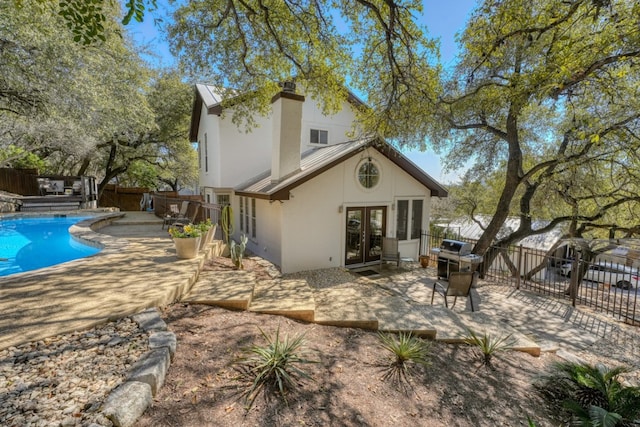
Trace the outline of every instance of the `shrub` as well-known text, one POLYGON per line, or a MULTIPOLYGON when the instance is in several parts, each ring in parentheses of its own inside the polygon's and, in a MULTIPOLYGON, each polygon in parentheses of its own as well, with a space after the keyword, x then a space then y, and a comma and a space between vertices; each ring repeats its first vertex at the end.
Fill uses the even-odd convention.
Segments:
POLYGON ((301 364, 316 363, 303 357, 307 354, 304 349, 305 342, 304 335, 300 335, 293 338, 286 337, 281 341, 278 327, 273 338, 260 329, 261 334, 267 342, 266 346, 254 345, 247 350, 248 356, 240 359, 237 367, 242 377, 249 382, 248 389, 241 395, 245 398, 246 410, 250 409, 258 395, 261 391, 268 394, 275 393, 284 399, 287 404, 286 394, 297 387, 303 379, 312 379, 307 373, 297 366, 301 364))
POLYGON ((563 417, 573 425, 588 426, 628 426, 637 425, 640 418, 640 388, 623 385, 620 379, 621 375, 630 371, 624 367, 619 367, 611 369, 602 364, 592 365, 567 362, 561 362, 553 365, 549 372, 544 376, 537 386, 543 396, 551 405, 558 416, 563 417))
POLYGON ((382 347, 392 353, 393 358, 392 362, 385 368, 386 371, 383 377, 386 381, 390 379, 395 382, 400 384, 409 382, 411 374, 411 364, 416 364, 426 366, 430 364, 429 357, 429 344, 422 339, 412 335, 411 333, 401 333, 397 334, 385 333, 378 333, 382 347))
POLYGON ((515 340, 511 339, 511 334, 504 336, 494 337, 489 334, 485 333, 481 335, 476 334, 473 330, 469 329, 467 331, 467 337, 465 338, 465 342, 473 347, 478 355, 482 363, 481 366, 484 366, 489 369, 493 369, 492 360, 497 353, 512 350, 515 340))

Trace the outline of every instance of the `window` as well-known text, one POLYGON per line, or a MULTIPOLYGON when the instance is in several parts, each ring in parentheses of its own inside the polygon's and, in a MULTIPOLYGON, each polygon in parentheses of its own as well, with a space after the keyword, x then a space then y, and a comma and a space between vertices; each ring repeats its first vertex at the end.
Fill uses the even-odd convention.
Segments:
POLYGON ((328 131, 324 130, 312 129, 310 131, 310 143, 313 144, 324 144, 324 145, 328 144, 328 131))
POLYGON ((423 199, 417 199, 413 200, 397 200, 396 236, 398 240, 419 239, 421 233, 422 225, 423 199))
POLYGON ((249 203, 249 199, 245 197, 245 201, 244 220, 244 226, 245 224, 244 233, 249 234, 250 223, 249 222, 249 207, 250 209, 249 203))
POLYGON ((408 210, 409 200, 397 200, 397 219, 396 236, 398 240, 407 240, 407 224, 408 210))
POLYGON ((380 178, 380 174, 378 168, 372 161, 370 157, 366 162, 362 163, 358 170, 358 180, 361 185, 365 188, 369 189, 375 187, 378 183, 380 178))
POLYGON ((204 137, 205 142, 204 145, 204 160, 205 172, 208 172, 208 144, 207 135, 205 132, 204 137))
POLYGON ((422 225, 422 220, 423 200, 413 200, 412 203, 411 231, 411 239, 419 239, 421 231, 422 225))
POLYGON ((230 205, 230 198, 229 194, 219 194, 217 195, 216 196, 218 205, 225 206, 230 205))
POLYGON ((256 199, 254 198, 255 199, 251 199, 251 234, 252 238, 256 238, 256 199))
POLYGON ((198 141, 198 164, 200 169, 202 169, 202 142, 200 141, 198 141))
POLYGON ((243 231, 244 231, 244 197, 240 197, 239 200, 239 204, 240 210, 239 208, 240 224, 240 230, 243 231))

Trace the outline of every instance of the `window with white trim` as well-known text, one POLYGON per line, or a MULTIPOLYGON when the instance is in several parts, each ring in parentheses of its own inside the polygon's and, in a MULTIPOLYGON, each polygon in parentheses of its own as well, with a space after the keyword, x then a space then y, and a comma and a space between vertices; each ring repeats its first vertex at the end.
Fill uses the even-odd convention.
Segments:
POLYGON ((423 199, 405 199, 396 201, 396 236, 398 240, 419 239, 422 228, 423 199))
POLYGON ((320 144, 327 145, 328 143, 328 131, 326 130, 312 129, 310 131, 310 143, 313 144, 320 144))
POLYGON ((422 227, 423 200, 416 199, 412 201, 411 220, 410 224, 411 230, 411 239, 419 239, 422 227))
POLYGON ((245 227, 243 231, 246 233, 244 234, 249 234, 250 228, 250 221, 249 223, 250 214, 249 209, 250 211, 249 200, 249 199, 245 197, 245 202, 244 219, 244 223, 245 227))
POLYGON ((239 207, 240 231, 244 231, 244 197, 240 197, 239 200, 239 207))
POLYGON ((199 139, 198 144, 198 163, 199 169, 202 169, 202 143, 199 139))
POLYGON ((204 146, 204 160, 205 172, 208 172, 208 144, 207 133, 205 133, 204 136, 204 141, 205 139, 204 146))
POLYGON ((251 200, 251 234, 252 238, 256 239, 256 199, 254 198, 252 199, 251 200))

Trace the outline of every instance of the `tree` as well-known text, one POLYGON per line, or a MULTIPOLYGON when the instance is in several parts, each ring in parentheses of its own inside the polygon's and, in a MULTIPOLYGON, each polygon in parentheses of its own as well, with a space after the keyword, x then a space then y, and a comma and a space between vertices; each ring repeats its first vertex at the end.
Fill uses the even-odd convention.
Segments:
POLYGON ((178 74, 169 72, 152 73, 141 60, 126 38, 122 37, 122 27, 115 18, 121 10, 116 6, 108 10, 104 4, 101 10, 108 16, 102 28, 103 41, 86 46, 76 43, 57 12, 57 6, 50 3, 24 0, 19 8, 6 15, 6 25, 0 27, 0 49, 4 49, 0 64, 0 159, 9 164, 24 163, 27 155, 37 155, 46 173, 66 175, 90 174, 99 177, 99 192, 112 180, 119 179, 132 181, 139 180, 156 188, 162 180, 170 181, 175 189, 186 183, 192 183, 197 170, 196 155, 188 140, 188 127, 192 93, 189 86, 181 82, 178 74))
POLYGON ((178 191, 186 186, 197 183, 198 175, 197 153, 189 140, 189 129, 193 99, 193 91, 191 86, 182 81, 181 77, 176 70, 164 70, 154 80, 146 99, 154 113, 155 117, 156 129, 147 136, 149 142, 156 145, 154 154, 146 159, 135 162, 120 180, 127 179, 128 184, 145 186, 153 188, 160 188, 164 185, 169 186, 174 191, 178 191))
POLYGON ((421 81, 420 90, 427 91, 436 77, 431 67, 424 67, 426 59, 436 58, 435 43, 425 41, 422 29, 413 21, 413 13, 421 11, 421 3, 416 0, 397 1, 357 0, 336 2, 332 0, 284 0, 277 2, 234 0, 217 1, 204 0, 184 4, 175 11, 174 22, 168 26, 169 40, 173 49, 192 76, 207 80, 221 88, 229 88, 223 93, 227 101, 241 94, 248 94, 241 104, 234 104, 234 120, 251 128, 253 113, 265 114, 269 108, 271 98, 281 83, 292 79, 304 86, 306 93, 318 101, 325 112, 335 112, 347 95, 345 86, 347 82, 368 95, 369 109, 361 111, 363 120, 371 131, 377 131, 383 136, 389 135, 391 128, 381 120, 382 116, 397 114, 395 104, 405 97, 412 86, 421 81))
POLYGON ((506 217, 511 213, 520 217, 520 228, 499 243, 504 244, 549 229, 564 222, 572 223, 575 230, 582 224, 602 219, 611 208, 637 203, 639 199, 630 184, 637 181, 633 166, 637 162, 639 113, 637 98, 640 39, 637 29, 640 5, 638 1, 611 1, 604 5, 585 0, 566 2, 510 0, 506 1, 487 1, 476 11, 461 38, 463 58, 452 77, 446 80, 443 98, 436 103, 437 115, 446 124, 438 129, 432 122, 434 140, 449 140, 449 161, 454 164, 473 157, 477 160, 468 178, 480 179, 496 171, 502 174, 499 195, 491 210, 493 217, 473 251, 483 255, 493 242, 506 217), (575 209, 567 215, 552 214, 548 227, 533 230, 534 208, 550 198, 562 201, 575 209), (581 203, 588 199, 594 209, 588 214, 581 203))

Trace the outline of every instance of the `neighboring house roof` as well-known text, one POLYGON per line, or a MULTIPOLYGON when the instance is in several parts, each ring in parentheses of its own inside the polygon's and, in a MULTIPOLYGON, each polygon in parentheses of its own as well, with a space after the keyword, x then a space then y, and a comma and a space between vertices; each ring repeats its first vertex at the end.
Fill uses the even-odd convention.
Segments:
MULTIPOLYGON (((454 232, 458 232, 461 237, 474 240, 478 240, 493 217, 484 215, 476 218, 482 225, 469 219, 460 219, 447 222, 440 221, 434 225, 446 228, 454 232)), ((557 227, 548 232, 529 236, 515 243, 528 248, 534 248, 548 250, 561 239, 565 232, 559 227, 557 227)), ((516 217, 508 217, 505 221, 496 237, 498 240, 510 234, 519 228, 520 223, 520 219, 516 217)), ((539 221, 533 221, 532 228, 535 230, 543 227, 547 225, 549 221, 539 221)))
POLYGON ((423 185, 431 190, 432 196, 447 197, 449 192, 435 180, 389 144, 368 138, 322 147, 314 148, 302 154, 300 169, 279 182, 273 182, 271 178, 271 171, 266 171, 234 189, 237 195, 272 200, 289 200, 289 192, 294 188, 366 149, 371 146, 423 185))
MULTIPOLYGON (((196 84, 194 102, 192 112, 191 124, 189 137, 192 142, 197 141, 199 124, 203 105, 205 106, 208 114, 221 115, 223 109, 221 104, 223 100, 222 92, 217 86, 202 84, 196 84)), ((356 107, 361 107, 366 104, 350 91, 347 91, 347 101, 356 107)))

